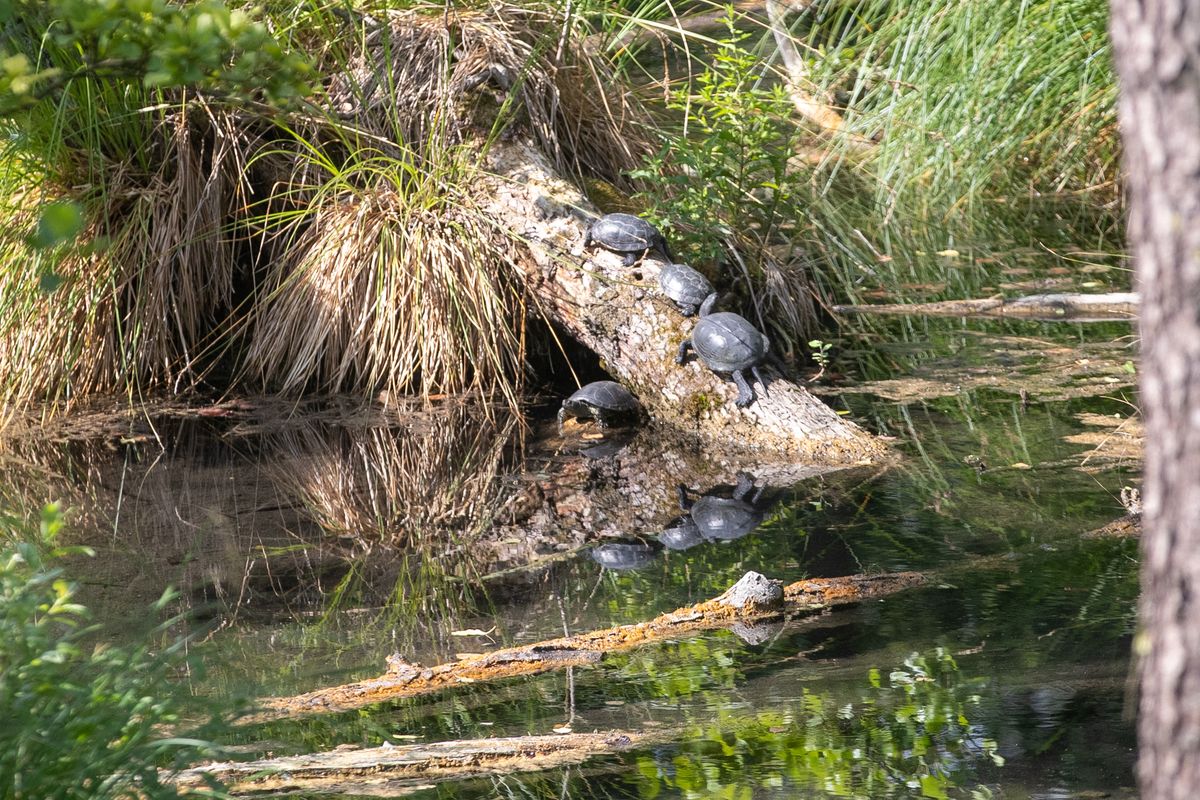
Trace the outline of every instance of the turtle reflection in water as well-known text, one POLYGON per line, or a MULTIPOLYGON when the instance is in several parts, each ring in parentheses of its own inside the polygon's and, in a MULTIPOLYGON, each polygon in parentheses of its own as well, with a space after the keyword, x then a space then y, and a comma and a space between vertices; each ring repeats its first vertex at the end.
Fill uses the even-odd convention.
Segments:
POLYGON ((688 498, 686 486, 678 486, 680 506, 687 514, 660 535, 660 539, 671 549, 684 549, 693 545, 696 541, 680 546, 689 541, 690 531, 694 530, 694 536, 703 541, 732 541, 745 536, 761 524, 765 516, 765 510, 759 502, 766 486, 755 489, 753 478, 746 473, 738 473, 738 482, 731 498, 726 498, 715 494, 707 493, 693 501, 688 498), (746 499, 753 489, 753 496, 746 499))
POLYGON ((656 560, 662 549, 661 545, 656 542, 629 541, 631 542, 612 542, 599 545, 593 548, 590 552, 591 558, 603 567, 614 570, 635 570, 648 566, 656 560))

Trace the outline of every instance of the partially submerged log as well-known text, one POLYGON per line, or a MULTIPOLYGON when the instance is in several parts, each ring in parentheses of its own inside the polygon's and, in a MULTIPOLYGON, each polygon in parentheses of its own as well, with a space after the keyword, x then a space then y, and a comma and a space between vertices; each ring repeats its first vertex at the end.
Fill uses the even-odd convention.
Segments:
POLYGON ((254 724, 301 715, 346 711, 385 701, 422 695, 459 685, 599 663, 606 654, 701 631, 731 627, 736 624, 767 620, 882 597, 926 582, 924 574, 909 572, 802 580, 786 586, 749 571, 736 585, 719 597, 671 612, 648 621, 474 655, 429 668, 409 663, 397 655, 389 659, 389 671, 378 677, 291 697, 273 698, 260 702, 258 712, 242 718, 242 724, 254 724))
POLYGON ((597 755, 621 752, 672 740, 679 732, 666 728, 647 732, 625 731, 508 737, 369 748, 340 748, 329 752, 240 762, 216 762, 186 770, 175 777, 174 783, 182 788, 207 787, 206 778, 220 780, 234 794, 306 791, 364 794, 387 791, 383 796, 393 796, 416 784, 561 767, 576 764, 597 755))
POLYGON ((710 371, 694 358, 682 367, 674 360, 680 343, 690 335, 696 319, 683 317, 674 305, 659 294, 657 280, 662 263, 647 257, 632 268, 625 268, 619 255, 601 250, 582 252, 585 231, 596 210, 576 187, 556 174, 548 160, 534 147, 518 141, 493 142, 486 158, 481 202, 488 215, 520 234, 528 246, 521 276, 542 312, 600 357, 603 366, 636 394, 657 424, 699 440, 702 445, 767 452, 824 464, 850 464, 874 461, 886 452, 881 443, 766 364, 760 367, 769 385, 755 384, 756 399, 746 409, 734 406, 737 390, 732 382, 710 371))
POLYGON ((1013 298, 998 296, 986 298, 906 304, 846 305, 833 306, 836 313, 896 315, 1011 317, 1043 320, 1064 319, 1075 321, 1130 319, 1137 315, 1138 299, 1137 293, 1106 293, 1102 294, 1044 294, 1013 298))

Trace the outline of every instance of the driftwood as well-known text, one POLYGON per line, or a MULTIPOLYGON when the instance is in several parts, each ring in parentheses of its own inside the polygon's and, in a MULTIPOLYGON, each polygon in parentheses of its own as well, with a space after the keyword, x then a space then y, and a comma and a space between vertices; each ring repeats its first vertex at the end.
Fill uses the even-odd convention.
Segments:
POLYGON ((702 446, 770 452, 817 463, 844 465, 876 460, 886 449, 874 438, 767 365, 761 367, 769 386, 755 385, 756 400, 745 409, 735 407, 735 384, 705 368, 694 356, 684 367, 675 363, 678 345, 689 336, 696 320, 686 318, 658 292, 657 279, 662 263, 647 257, 632 268, 623 267, 621 257, 603 250, 582 252, 582 242, 595 207, 571 184, 557 175, 545 157, 533 147, 518 141, 493 142, 487 155, 480 195, 487 214, 525 239, 528 257, 521 266, 521 276, 542 312, 600 357, 603 366, 636 394, 656 424, 698 440, 702 446))
POLYGON ((385 701, 427 694, 454 686, 598 663, 606 654, 701 631, 731 627, 739 623, 752 623, 882 597, 926 582, 924 574, 909 572, 804 580, 785 586, 750 571, 723 595, 643 622, 464 657, 457 661, 427 668, 406 662, 397 655, 389 659, 389 671, 378 677, 295 696, 261 700, 258 712, 242 718, 242 724, 253 724, 302 715, 346 711, 385 701))
POLYGON ((420 785, 434 782, 574 765, 596 755, 616 753, 672 740, 679 732, 665 727, 648 732, 622 731, 508 737, 369 748, 340 748, 330 752, 241 762, 212 763, 184 771, 173 780, 181 788, 203 788, 206 777, 222 781, 231 793, 277 793, 298 791, 363 795, 397 796, 420 785))
POLYGON ((1136 293, 1108 293, 1104 294, 1044 294, 1013 298, 998 296, 988 298, 908 304, 844 305, 834 306, 834 312, 895 315, 1015 317, 1043 320, 1066 319, 1074 321, 1129 319, 1137 315, 1138 297, 1136 293))
MULTIPOLYGON (((811 0, 766 0, 766 10, 770 27, 780 56, 785 68, 785 85, 794 106, 800 115, 824 131, 837 132, 845 122, 828 100, 821 100, 808 91, 810 83, 808 66, 798 51, 787 26, 787 17, 793 13, 803 13, 811 4, 811 0)), ((862 142, 861 146, 868 146, 868 142, 862 142)))

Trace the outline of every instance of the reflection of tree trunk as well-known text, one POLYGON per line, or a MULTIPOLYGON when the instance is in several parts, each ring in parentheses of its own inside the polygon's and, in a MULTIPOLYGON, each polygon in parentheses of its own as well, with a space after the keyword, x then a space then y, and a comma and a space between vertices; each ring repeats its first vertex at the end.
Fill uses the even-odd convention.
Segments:
POLYGON ((1175 0, 1112 0, 1112 37, 1122 88, 1120 108, 1130 200, 1129 233, 1142 300, 1140 331, 1143 349, 1141 390, 1147 437, 1142 580, 1142 688, 1139 725, 1141 790, 1145 799, 1200 797, 1200 455, 1200 104, 1200 6, 1175 0))

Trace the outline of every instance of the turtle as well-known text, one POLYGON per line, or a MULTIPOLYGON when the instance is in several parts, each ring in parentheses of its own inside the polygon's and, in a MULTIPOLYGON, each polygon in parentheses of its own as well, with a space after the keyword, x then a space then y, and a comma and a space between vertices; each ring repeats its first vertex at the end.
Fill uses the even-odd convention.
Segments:
POLYGON ((676 304, 685 317, 690 317, 696 314, 697 310, 710 295, 714 294, 714 288, 705 276, 688 265, 671 263, 663 267, 659 276, 659 285, 665 295, 676 304))
POLYGON ((591 558, 605 568, 616 570, 630 570, 642 568, 653 562, 661 550, 663 545, 653 542, 638 542, 614 542, 602 544, 595 547, 590 551, 591 558))
POLYGON ((743 317, 731 312, 711 312, 718 296, 714 293, 706 298, 700 309, 700 318, 693 330, 692 335, 680 344, 676 358, 678 364, 686 363, 688 349, 695 349, 702 362, 716 373, 729 373, 740 391, 734 404, 744 408, 754 401, 754 392, 744 376, 748 369, 766 392, 766 382, 757 366, 767 357, 770 340, 743 317))
POLYGON ((636 421, 640 416, 642 409, 635 397, 622 385, 614 381, 602 380, 586 384, 563 401, 558 416, 558 423, 560 431, 564 420, 568 415, 575 419, 594 419, 602 429, 621 422, 636 421))
POLYGON ((690 514, 686 514, 671 521, 668 525, 657 537, 660 542, 671 550, 680 551, 688 549, 704 541, 702 536, 690 514))
POLYGON ((586 232, 584 243, 585 248, 595 244, 624 255, 624 266, 629 267, 649 251, 657 251, 669 263, 673 260, 664 237, 652 224, 636 216, 622 213, 612 213, 604 216, 593 223, 586 232))
POLYGON ((692 503, 687 497, 686 487, 679 485, 680 504, 690 515, 698 534, 706 541, 731 541, 743 537, 763 522, 764 512, 756 505, 764 489, 760 487, 748 501, 746 497, 754 487, 753 480, 745 473, 739 473, 737 486, 730 499, 711 494, 705 494, 692 503))

